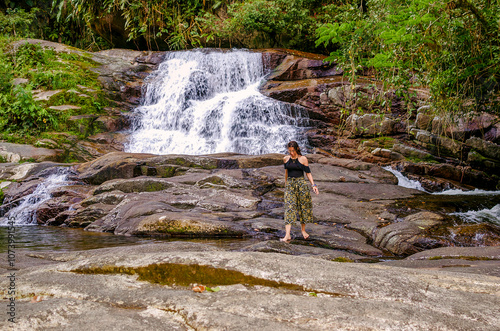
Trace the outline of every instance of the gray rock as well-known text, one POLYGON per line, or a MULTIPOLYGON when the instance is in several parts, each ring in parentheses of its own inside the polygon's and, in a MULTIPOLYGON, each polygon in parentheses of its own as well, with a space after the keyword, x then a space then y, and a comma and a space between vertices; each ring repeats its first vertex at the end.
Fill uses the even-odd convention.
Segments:
MULTIPOLYGON (((333 262, 311 257, 300 257, 273 253, 206 251, 191 252, 156 249, 149 251, 154 245, 149 245, 146 251, 140 246, 88 251, 81 256, 70 253, 71 261, 48 264, 16 271, 16 276, 24 281, 17 287, 18 303, 27 317, 19 320, 23 329, 64 329, 70 324, 74 330, 87 330, 90 316, 104 309, 103 325, 109 328, 137 326, 155 329, 210 329, 217 330, 237 328, 243 330, 317 330, 408 329, 428 329, 438 326, 444 329, 496 330, 500 320, 497 308, 500 302, 497 294, 500 289, 497 277, 432 270, 407 269, 381 265, 333 262), (238 272, 259 279, 294 285, 295 291, 278 286, 245 286, 241 284, 219 286, 220 292, 193 293, 190 288, 168 286, 139 281, 135 275, 117 274, 86 274, 70 272, 75 269, 96 268, 114 266, 125 268, 145 267, 164 263, 175 263, 179 265, 202 265, 238 272), (33 294, 42 296, 40 302, 28 303, 33 294)), ((2 276, 0 284, 7 286, 10 279, 2 276)), ((58 254, 59 259, 64 259, 64 254, 58 254)), ((7 323, 4 318, 2 326, 7 323)))
POLYGON ((70 110, 81 109, 81 107, 72 105, 61 105, 59 106, 51 106, 48 108, 52 109, 62 111, 70 110))
POLYGON ((492 142, 481 139, 476 137, 472 137, 466 141, 466 144, 471 147, 477 150, 483 155, 490 158, 497 160, 500 160, 500 145, 496 144, 492 142))
POLYGON ((36 101, 46 101, 50 100, 51 97, 60 93, 64 91, 62 90, 57 90, 47 91, 35 90, 33 94, 33 99, 36 101))
POLYGON ((148 192, 161 191, 169 188, 175 185, 167 179, 150 177, 142 177, 144 176, 127 179, 116 179, 107 181, 99 186, 94 190, 93 194, 96 195, 103 193, 117 190, 125 193, 140 192, 148 192))
POLYGON ((394 134, 394 126, 396 122, 392 119, 385 116, 381 116, 377 114, 367 114, 360 116, 353 114, 347 118, 348 128, 355 136, 373 136, 380 135, 385 136, 394 134))
POLYGON ((432 124, 433 116, 422 112, 418 112, 416 118, 415 123, 418 129, 425 130, 429 130, 432 128, 432 124))
POLYGON ((485 259, 500 260, 500 247, 496 247, 444 247, 432 249, 421 252, 411 255, 406 258, 408 260, 421 260, 437 258, 454 258, 476 260, 485 259))
POLYGON ((34 147, 30 145, 17 144, 2 142, 0 142, 0 156, 4 158, 8 162, 18 162, 24 160, 34 160, 39 162, 44 161, 58 161, 60 157, 60 153, 63 151, 50 149, 34 147))
POLYGON ((420 212, 420 213, 409 215, 401 222, 395 222, 383 227, 375 228, 372 233, 373 242, 376 246, 389 251, 397 255, 406 255, 415 253, 421 250, 420 245, 426 240, 424 234, 426 230, 436 225, 440 224, 444 217, 435 213, 427 212, 420 212))
MULTIPOLYGON (((429 153, 418 149, 413 147, 408 146, 401 144, 394 144, 393 149, 393 151, 401 154, 408 157, 414 157, 423 160, 431 160, 435 158, 429 153)), ((420 131, 417 135, 417 137, 420 133, 420 131)))
POLYGON ((120 203, 126 196, 126 194, 121 191, 116 190, 116 191, 107 192, 97 195, 89 197, 80 202, 81 206, 85 207, 89 206, 93 204, 100 203, 111 205, 116 205, 120 203))

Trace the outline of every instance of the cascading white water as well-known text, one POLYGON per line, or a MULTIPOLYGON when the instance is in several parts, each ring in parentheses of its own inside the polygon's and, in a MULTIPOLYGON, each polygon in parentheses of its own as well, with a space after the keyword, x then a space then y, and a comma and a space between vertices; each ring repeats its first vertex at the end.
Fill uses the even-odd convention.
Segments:
MULTIPOLYGON (((477 223, 488 222, 493 224, 500 225, 500 205, 498 204, 491 208, 491 209, 473 210, 462 212, 450 213, 453 215, 460 217, 463 221, 468 222, 477 223)), ((466 191, 455 189, 443 190, 445 191, 430 193, 434 195, 452 195, 475 196, 482 196, 499 195, 500 191, 489 191, 477 189, 466 191)), ((391 168, 390 166, 387 166, 382 168, 394 174, 398 179, 398 185, 423 191, 427 191, 421 186, 421 183, 415 180, 411 180, 406 177, 400 172, 391 168)))
POLYGON ((36 212, 39 206, 52 197, 50 192, 51 192, 56 188, 68 184, 67 179, 67 172, 63 171, 62 173, 58 173, 51 175, 43 182, 38 185, 32 193, 26 196, 18 206, 9 210, 0 220, 0 226, 5 226, 12 225, 16 226, 33 225, 37 225, 36 212))
POLYGON ((416 180, 411 180, 406 177, 400 172, 394 169, 389 166, 385 166, 387 167, 383 167, 383 169, 388 171, 395 175, 397 177, 398 181, 398 185, 403 187, 415 189, 422 191, 427 192, 422 186, 420 182, 416 180))
POLYGON ((500 203, 489 209, 484 209, 476 211, 471 211, 452 213, 452 215, 455 215, 468 222, 481 223, 486 222, 495 224, 500 226, 500 203))
POLYGON ((308 120, 306 112, 292 109, 290 105, 276 101, 261 94, 258 88, 264 76, 261 54, 242 50, 223 52, 207 52, 196 50, 169 53, 156 71, 147 78, 143 104, 134 111, 139 114, 137 121, 132 124, 132 132, 124 151, 160 154, 192 154, 196 155, 223 152, 232 152, 248 154, 260 154, 286 151, 286 143, 291 140, 295 140, 303 147, 307 140, 300 134, 308 120))

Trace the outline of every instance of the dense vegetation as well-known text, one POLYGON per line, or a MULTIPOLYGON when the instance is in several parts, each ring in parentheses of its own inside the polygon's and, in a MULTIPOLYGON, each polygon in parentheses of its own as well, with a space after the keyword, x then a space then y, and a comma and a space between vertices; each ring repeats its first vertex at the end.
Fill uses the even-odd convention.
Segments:
POLYGON ((339 63, 353 83, 358 75, 369 75, 384 83, 384 89, 395 89, 399 95, 407 100, 408 112, 413 111, 411 94, 414 88, 429 88, 435 108, 445 112, 480 110, 498 113, 500 100, 500 0, 334 0, 134 0, 35 0, 15 1, 5 0, 0 6, 0 129, 4 132, 41 132, 60 128, 61 117, 45 105, 33 101, 31 89, 58 89, 61 84, 86 85, 92 84, 82 70, 91 65, 80 59, 66 59, 56 54, 42 51, 34 46, 27 46, 16 53, 6 51, 6 47, 11 41, 26 37, 32 37, 61 42, 88 50, 95 50, 117 47, 169 50, 199 47, 285 47, 329 55, 329 60, 339 63), (12 85, 14 78, 29 78, 29 85, 12 85), (67 71, 58 69, 58 63, 64 61, 67 71), (74 72, 75 76, 69 77, 67 72, 74 72))

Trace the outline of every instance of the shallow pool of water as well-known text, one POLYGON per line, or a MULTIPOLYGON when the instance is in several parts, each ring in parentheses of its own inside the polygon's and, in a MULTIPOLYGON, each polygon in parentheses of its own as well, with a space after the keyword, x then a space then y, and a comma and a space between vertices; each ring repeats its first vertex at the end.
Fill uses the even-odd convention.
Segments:
MULTIPOLYGON (((147 244, 158 242, 180 241, 179 238, 167 238, 163 239, 148 237, 136 237, 116 235, 109 233, 93 232, 85 231, 81 229, 46 226, 20 226, 14 228, 14 235, 16 250, 39 251, 75 251, 129 245, 147 244)), ((231 249, 236 249, 254 243, 256 239, 181 239, 183 241, 198 242, 207 244, 222 248, 231 249)), ((8 244, 8 227, 0 227, 0 252, 6 252, 8 244)))

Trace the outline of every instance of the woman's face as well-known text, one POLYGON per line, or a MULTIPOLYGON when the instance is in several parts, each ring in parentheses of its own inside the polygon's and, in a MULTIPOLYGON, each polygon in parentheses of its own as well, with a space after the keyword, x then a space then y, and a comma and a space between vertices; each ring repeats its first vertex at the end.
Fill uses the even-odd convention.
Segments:
POLYGON ((288 147, 289 154, 293 157, 294 157, 298 154, 297 153, 294 147, 288 147))

